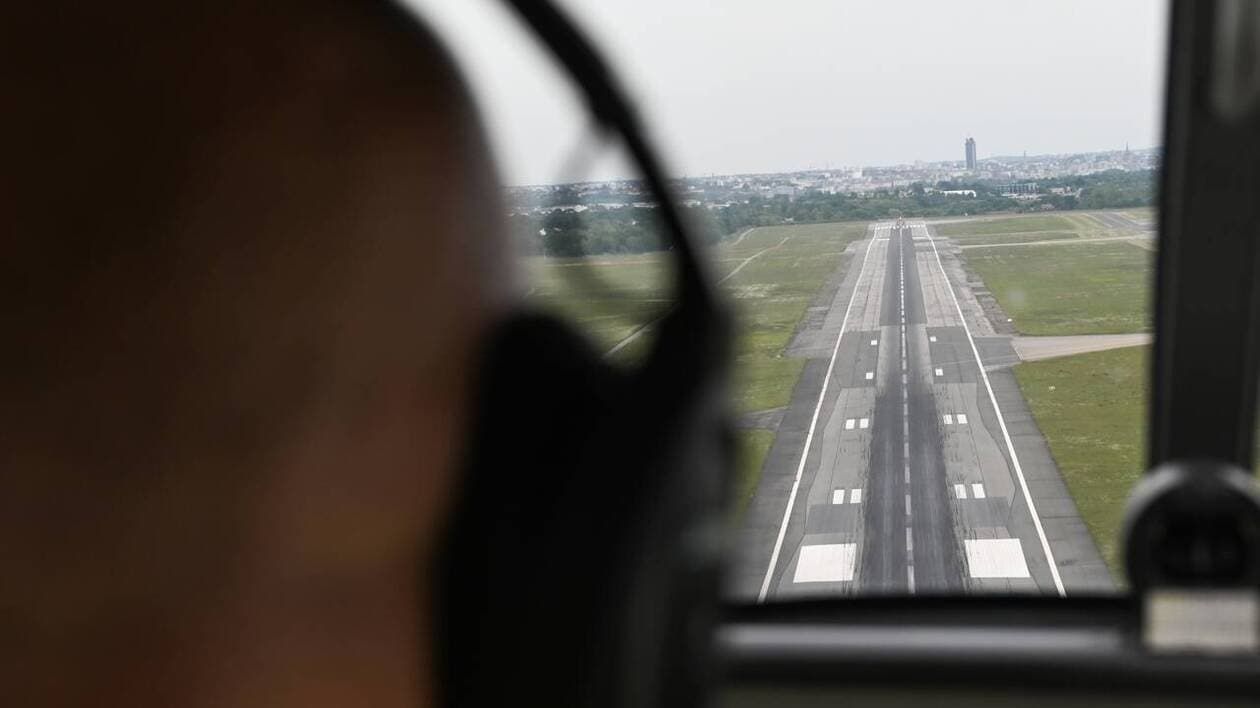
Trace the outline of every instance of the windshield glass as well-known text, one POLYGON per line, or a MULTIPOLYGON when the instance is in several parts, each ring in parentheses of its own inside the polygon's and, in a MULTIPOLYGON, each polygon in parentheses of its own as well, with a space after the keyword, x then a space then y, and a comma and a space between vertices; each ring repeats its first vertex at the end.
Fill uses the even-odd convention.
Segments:
MULTIPOLYGON (((1166 6, 1152 2, 802 2, 638 0, 564 2, 621 69, 676 177, 676 191, 739 318, 733 397, 740 453, 733 484, 730 594, 741 602, 861 594, 1035 593, 1060 596, 1122 589, 1116 542, 1124 501, 1142 466, 1164 71, 1166 6)), ((589 118, 523 33, 485 4, 414 2, 454 29, 501 159, 510 225, 522 250, 527 296, 579 324, 614 362, 634 363, 670 300, 668 269, 650 200, 623 158, 585 134, 589 118)))

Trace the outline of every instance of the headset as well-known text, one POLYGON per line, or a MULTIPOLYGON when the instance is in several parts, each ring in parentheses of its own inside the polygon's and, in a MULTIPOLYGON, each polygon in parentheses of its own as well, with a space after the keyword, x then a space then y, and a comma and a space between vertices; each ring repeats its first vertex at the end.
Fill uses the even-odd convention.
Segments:
POLYGON ((635 369, 614 366, 583 337, 553 317, 522 311, 497 326, 484 350, 463 476, 436 573, 437 665, 442 702, 454 706, 597 706, 601 708, 703 705, 714 669, 710 647, 717 614, 733 437, 726 393, 732 319, 716 291, 636 113, 601 55, 565 14, 547 0, 503 0, 549 50, 583 94, 598 128, 622 140, 656 203, 667 247, 675 264, 675 302, 657 325, 652 349, 635 369))

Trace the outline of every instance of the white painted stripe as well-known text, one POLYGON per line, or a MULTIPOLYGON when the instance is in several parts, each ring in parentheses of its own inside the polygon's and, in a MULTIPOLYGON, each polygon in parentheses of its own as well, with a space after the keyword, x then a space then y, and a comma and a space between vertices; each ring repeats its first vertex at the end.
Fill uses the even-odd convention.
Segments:
POLYGON ((935 368, 935 375, 938 376, 943 376, 943 369, 938 367, 939 368, 935 368))
POLYGON ((833 489, 832 504, 835 505, 844 504, 845 489, 833 489))
POLYGON ((861 504, 863 491, 861 488, 855 488, 850 491, 850 503, 855 504, 861 504))
POLYGON ((969 575, 973 578, 1029 578, 1030 574, 1019 539, 969 539, 964 541, 969 575))
POLYGON ((877 346, 878 342, 878 340, 877 339, 873 339, 870 341, 870 345, 873 346, 877 346))
POLYGON ((953 416, 950 414, 944 414, 943 418, 945 425, 953 425, 953 416))
POLYGON ((954 488, 957 499, 966 499, 966 486, 963 484, 955 484, 954 488))
POLYGON ((966 414, 959 413, 956 417, 958 424, 963 425, 967 424, 967 418, 966 414))
POLYGON ((905 530, 906 546, 906 552, 913 552, 913 542, 912 527, 907 526, 905 530))
POLYGON ((875 238, 871 238, 866 249, 845 313, 840 330, 835 341, 829 363, 807 433, 798 466, 777 537, 758 597, 758 603, 764 603, 767 596, 780 553, 807 459, 830 379, 833 372, 841 341, 849 319, 854 301, 864 273, 875 238))
POLYGON ((909 594, 915 594, 915 577, 913 564, 912 565, 907 566, 907 572, 908 590, 909 594))
POLYGON ((865 377, 866 380, 873 380, 874 378, 874 372, 866 372, 865 377))
POLYGON ((905 512, 907 517, 912 516, 911 502, 911 498, 910 494, 906 494, 904 498, 905 502, 905 512))
POLYGON ((846 419, 843 427, 847 430, 853 430, 855 427, 855 419, 846 419))
POLYGON ((846 543, 842 544, 824 544, 804 546, 800 549, 800 553, 793 581, 797 583, 810 582, 844 582, 853 580, 856 554, 856 544, 846 543))
POLYGON ((940 271, 946 282, 958 314, 962 323, 992 406, 996 414, 1022 493, 1029 510, 1056 589, 1060 596, 1066 596, 1066 592, 1055 560, 1017 455, 1009 432, 973 337, 953 287, 944 268, 939 252, 929 230, 924 226, 924 231, 933 250, 940 271))
POLYGON ((982 499, 986 498, 986 494, 982 483, 973 483, 972 486, 973 497, 977 499, 982 499))
POLYGON ((933 335, 929 337, 929 341, 933 343, 937 342, 937 337, 933 335))
POLYGON ((869 418, 861 418, 859 421, 859 428, 864 429, 869 428, 869 418))

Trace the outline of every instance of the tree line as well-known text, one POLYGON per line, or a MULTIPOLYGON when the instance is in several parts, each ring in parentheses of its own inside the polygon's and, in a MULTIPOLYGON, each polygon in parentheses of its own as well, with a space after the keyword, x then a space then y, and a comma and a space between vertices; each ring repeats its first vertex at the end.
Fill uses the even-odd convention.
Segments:
MULTIPOLYGON (((939 182, 933 190, 920 182, 898 190, 885 190, 862 194, 832 194, 808 191, 794 199, 753 195, 724 207, 683 207, 683 216, 703 243, 713 244, 751 227, 783 224, 885 219, 901 215, 912 218, 962 216, 1003 212, 1140 207, 1154 203, 1157 174, 1152 170, 1129 172, 1112 170, 1089 175, 1037 180, 1041 190, 1057 187, 1072 190, 1070 194, 1043 194, 1037 201, 1022 201, 1000 195, 995 185, 979 182, 957 181, 939 182), (977 196, 947 195, 942 190, 974 190, 977 196)), ((655 208, 640 206, 593 206, 583 211, 560 210, 530 214, 515 213, 508 219, 513 237, 527 253, 561 257, 601 254, 625 254, 661 250, 662 242, 655 208)))

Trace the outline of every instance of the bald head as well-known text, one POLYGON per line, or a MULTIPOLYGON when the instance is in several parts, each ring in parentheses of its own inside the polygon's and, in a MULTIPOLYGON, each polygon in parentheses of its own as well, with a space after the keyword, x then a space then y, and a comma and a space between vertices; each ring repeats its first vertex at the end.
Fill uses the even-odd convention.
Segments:
POLYGON ((182 691, 199 682, 204 701, 221 704, 251 697, 317 705, 353 694, 357 702, 378 704, 424 683, 413 668, 425 618, 415 615, 415 559, 428 556, 461 439, 473 351, 502 301, 505 279, 496 183, 473 110, 449 63, 430 37, 385 2, 292 0, 266 3, 116 3, 71 10, 33 7, 3 11, 0 27, 3 165, 0 169, 0 315, 13 343, 0 349, 0 462, 9 493, 0 498, 0 555, 15 580, 0 591, 0 635, 17 641, 0 656, 0 665, 24 666, 19 684, 73 699, 155 660, 170 665, 141 690, 156 702, 190 702, 182 691), (205 682, 223 656, 231 656, 234 681, 207 692, 205 682), (67 664, 76 665, 79 681, 65 682, 67 664))

